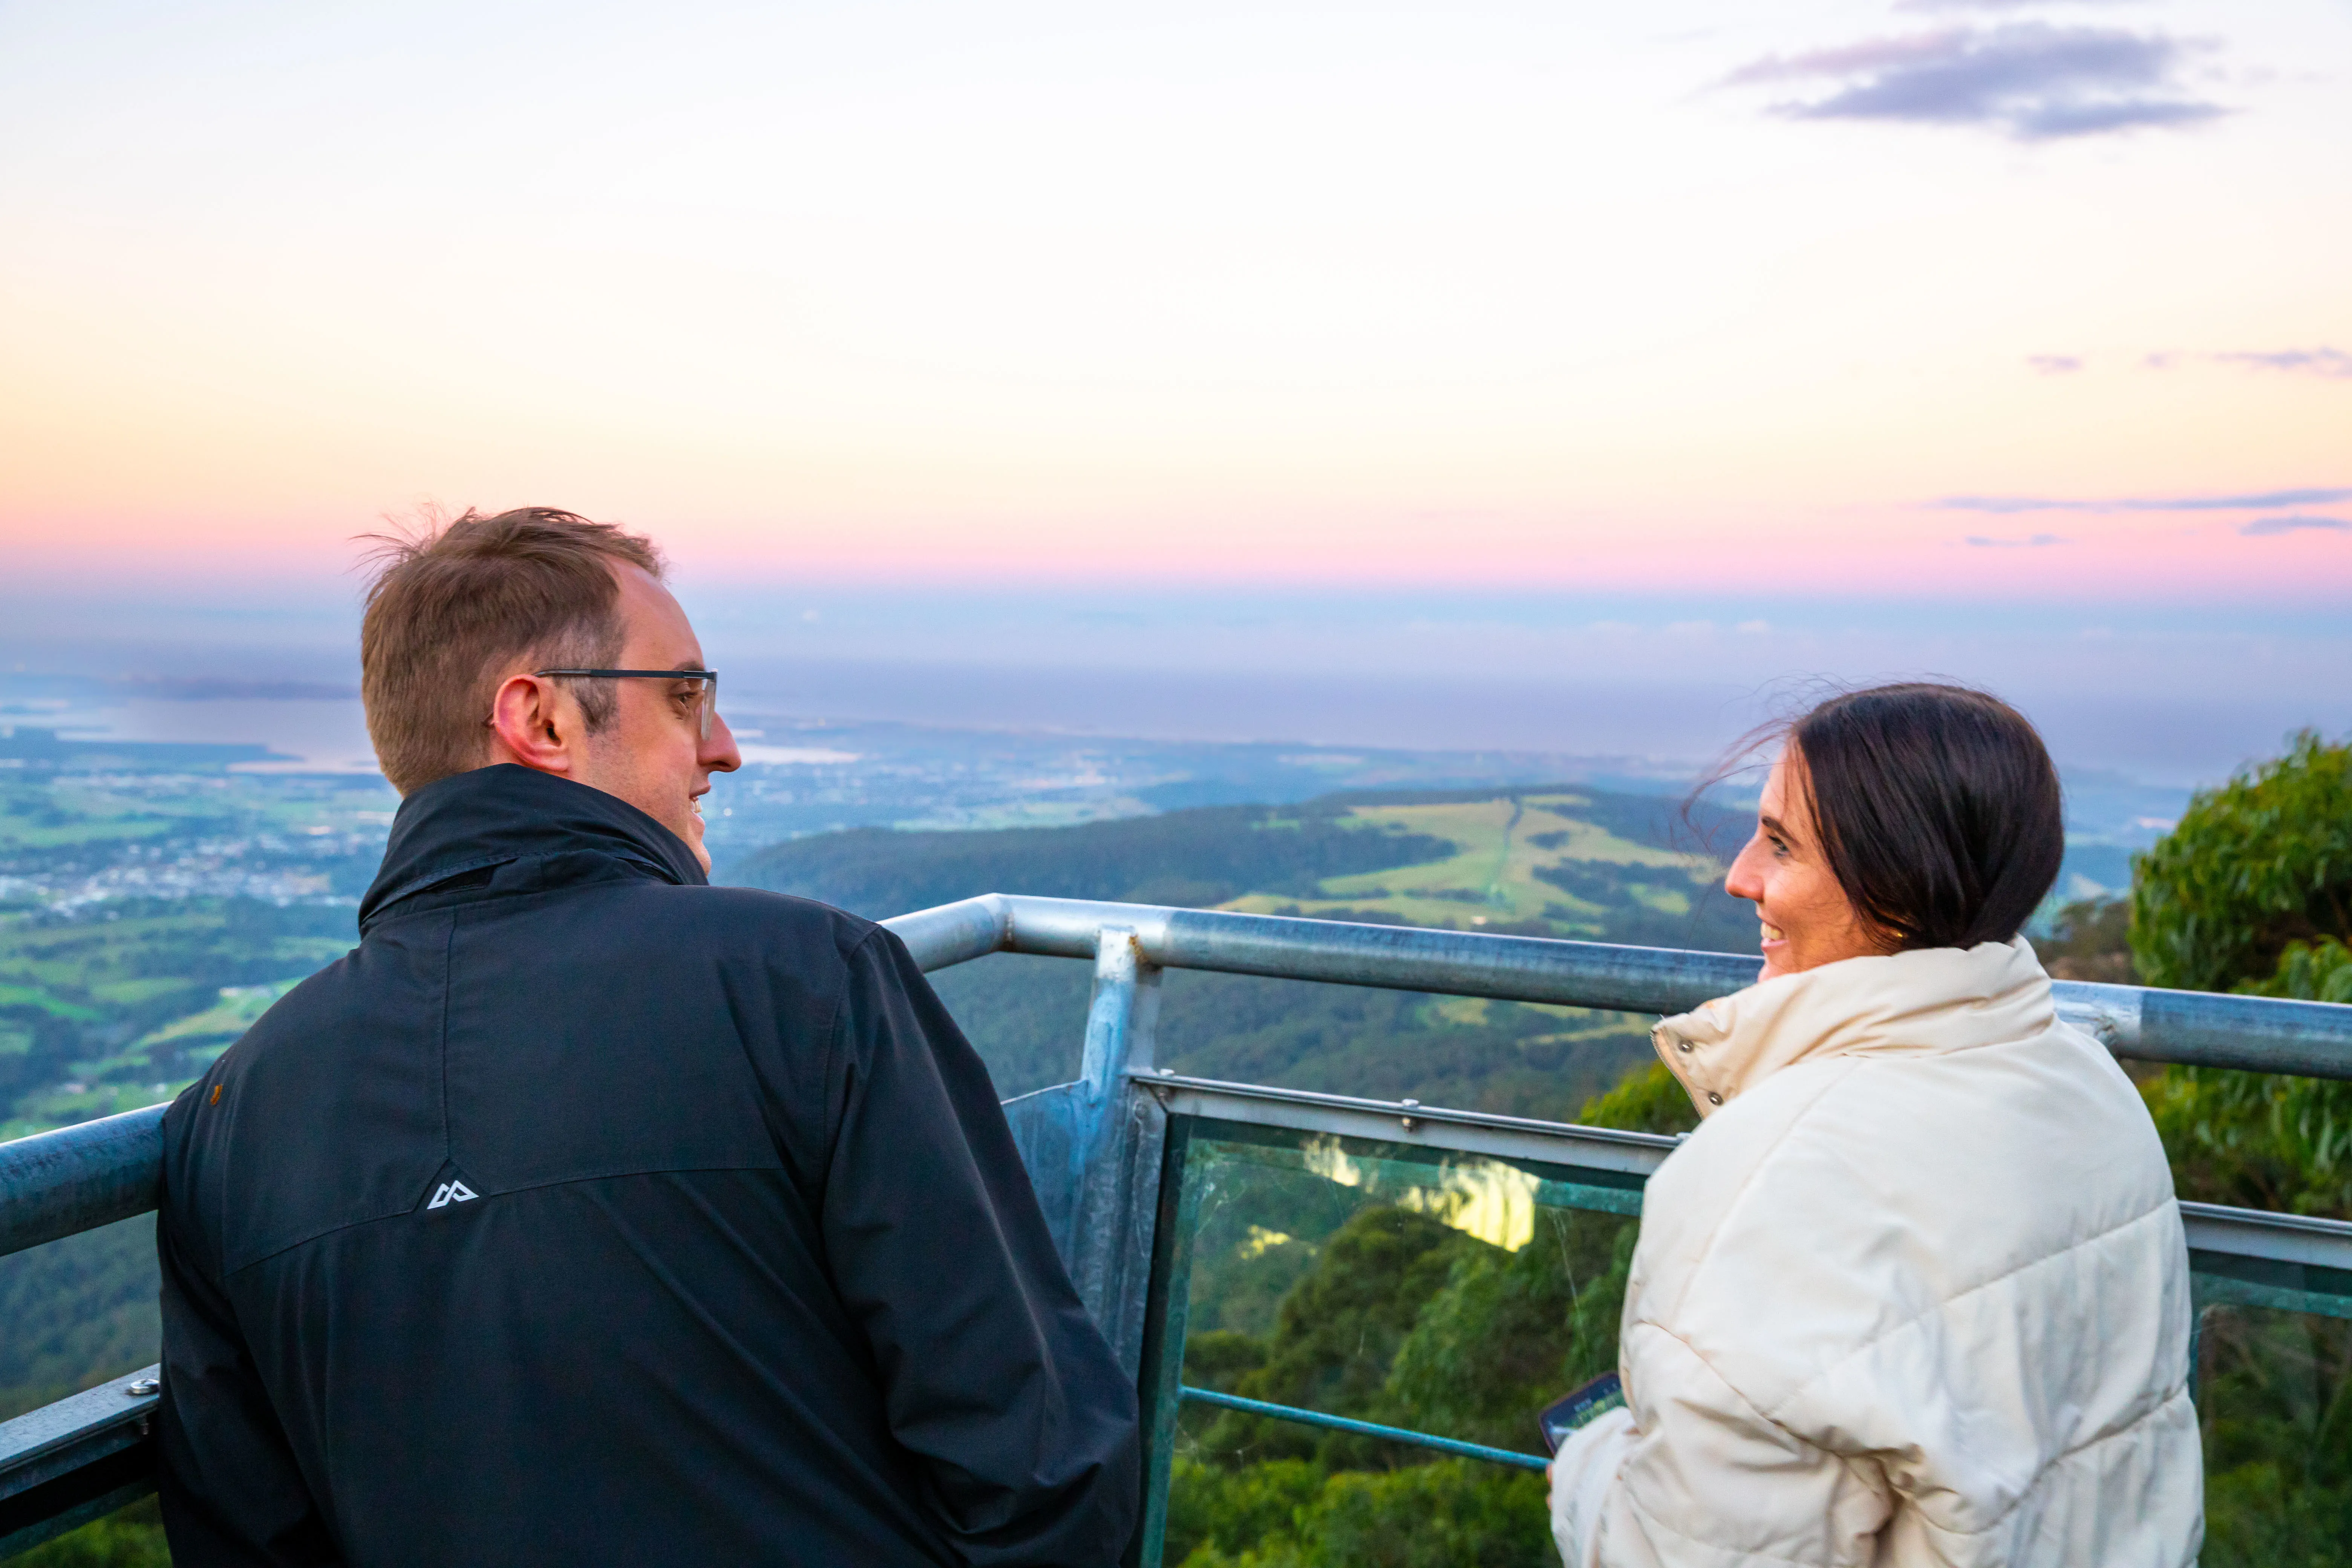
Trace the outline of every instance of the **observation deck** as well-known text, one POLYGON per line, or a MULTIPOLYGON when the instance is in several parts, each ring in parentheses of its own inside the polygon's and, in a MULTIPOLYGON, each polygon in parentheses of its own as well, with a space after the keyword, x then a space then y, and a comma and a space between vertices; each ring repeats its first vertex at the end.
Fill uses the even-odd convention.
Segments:
MULTIPOLYGON (((1156 1568, 1162 1557, 1180 1411, 1186 1403, 1217 1405, 1510 1467, 1541 1468, 1542 1458, 1450 1434, 1413 1431, 1185 1385, 1182 1378, 1196 1242, 1216 1195, 1245 1184, 1276 1205, 1336 1184, 1404 1197, 1429 1208, 1482 1205, 1507 1246, 1544 1213, 1635 1225, 1644 1184, 1678 1140, 1456 1109, 1183 1076, 1158 1064, 1154 1039, 1162 972, 1174 968, 1653 1015, 1681 1012, 1754 982, 1760 961, 1721 954, 992 893, 887 921, 927 972, 1005 951, 1090 962, 1095 976, 1076 1079, 1006 1101, 1004 1109, 1056 1244, 1084 1301, 1138 1386, 1144 1420, 1147 1510, 1128 1563, 1156 1568)), ((13 1555, 151 1491, 157 1369, 150 1366, 0 1425, 0 1557, 13 1555)), ((2352 1006, 2057 981, 2059 1012, 2125 1058, 2352 1079, 2352 1006)), ((153 1210, 159 1195, 161 1105, 0 1145, 0 1256, 153 1210)), ((2183 1202, 2199 1320, 2226 1305, 2352 1320, 2352 1223, 2183 1202)))

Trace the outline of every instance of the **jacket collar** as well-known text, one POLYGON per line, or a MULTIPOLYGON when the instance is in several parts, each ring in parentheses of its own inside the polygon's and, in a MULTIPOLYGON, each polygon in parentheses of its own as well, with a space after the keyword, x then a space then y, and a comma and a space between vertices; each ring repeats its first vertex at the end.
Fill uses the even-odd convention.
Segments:
POLYGON ((2049 981, 2030 943, 2022 936, 2006 943, 1987 942, 1969 949, 1942 948, 1848 960, 1761 983, 1656 1025, 1652 1039, 1661 1059, 1689 1092, 1703 1117, 1784 1068, 1810 1059, 1863 1054, 1940 1054, 2031 1037, 2050 1027, 2055 1018, 2049 981))
POLYGON ((456 774, 424 786, 404 798, 395 816, 381 869, 359 907, 362 933, 394 905, 451 878, 521 860, 588 853, 608 861, 620 860, 674 885, 707 885, 707 877, 690 848, 668 828, 615 795, 564 778, 512 764, 499 764, 456 774))

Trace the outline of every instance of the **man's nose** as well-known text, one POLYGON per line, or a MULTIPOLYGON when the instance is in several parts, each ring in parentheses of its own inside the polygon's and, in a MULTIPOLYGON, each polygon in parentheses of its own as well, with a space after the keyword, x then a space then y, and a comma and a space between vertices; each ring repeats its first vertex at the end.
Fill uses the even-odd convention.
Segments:
POLYGON ((713 715, 711 734, 698 750, 698 763, 710 773, 736 772, 742 764, 742 757, 730 728, 722 715, 713 715))

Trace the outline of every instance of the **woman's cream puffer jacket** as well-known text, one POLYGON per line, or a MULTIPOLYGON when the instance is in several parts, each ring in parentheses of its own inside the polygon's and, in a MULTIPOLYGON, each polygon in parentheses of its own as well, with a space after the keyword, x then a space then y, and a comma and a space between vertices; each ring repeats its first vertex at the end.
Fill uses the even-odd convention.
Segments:
POLYGON ((1707 1120, 1649 1181, 1622 1323, 1620 1367, 1630 1404, 1570 1436, 1554 1465, 1553 1524, 1565 1562, 1574 1565, 2010 1564, 2176 1568, 2194 1562, 2202 1531, 2201 1467, 2197 1419, 2186 1390, 2191 1304, 2184 1237, 2165 1158, 2141 1099, 2105 1050, 2054 1016, 2048 977, 2024 941, 1849 960, 1763 983, 1658 1026, 1654 1043, 1707 1120))

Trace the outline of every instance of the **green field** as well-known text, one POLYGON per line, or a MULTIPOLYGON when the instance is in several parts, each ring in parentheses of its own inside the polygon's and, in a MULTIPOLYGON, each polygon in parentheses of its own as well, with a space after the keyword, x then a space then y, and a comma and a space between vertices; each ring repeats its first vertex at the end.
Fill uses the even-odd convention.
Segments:
POLYGON ((1359 918, 1373 912, 1422 926, 1549 928, 1549 935, 1601 937, 1628 903, 1670 918, 1689 915, 1695 894, 1720 880, 1722 868, 1710 856, 1625 839, 1586 816, 1595 803, 1591 794, 1505 795, 1438 804, 1351 806, 1347 821, 1368 830, 1439 839, 1454 849, 1444 858, 1323 879, 1317 897, 1299 899, 1256 891, 1219 906, 1237 910, 1359 918))
POLYGON ((347 950, 354 935, 351 902, 373 874, 395 801, 381 780, 366 777, 252 775, 227 771, 236 747, 207 762, 204 748, 160 748, 194 760, 167 768, 125 757, 83 772, 0 757, 0 1138, 149 1105, 175 1092, 243 1031, 281 989, 347 950))
POLYGON ((297 842, 370 829, 379 837, 395 805, 381 780, 316 775, 294 780, 220 773, 102 775, 0 774, 0 861, 32 851, 189 837, 273 835, 297 842))
POLYGON ((0 1138, 11 1138, 168 1100, 236 1038, 285 987, 349 950, 352 913, 333 906, 278 906, 249 900, 188 899, 110 904, 66 915, 24 910, 0 917, 0 1138))

